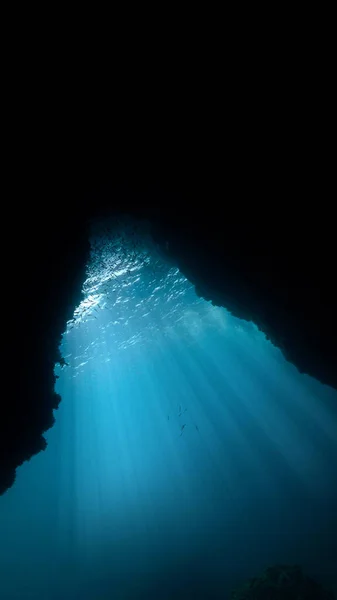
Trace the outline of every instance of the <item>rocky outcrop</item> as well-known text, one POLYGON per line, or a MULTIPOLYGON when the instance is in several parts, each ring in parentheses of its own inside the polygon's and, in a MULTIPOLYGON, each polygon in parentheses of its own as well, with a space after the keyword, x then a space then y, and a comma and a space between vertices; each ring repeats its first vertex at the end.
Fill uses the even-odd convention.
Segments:
POLYGON ((323 588, 320 584, 304 574, 300 566, 294 565, 276 565, 266 569, 260 576, 249 580, 231 594, 231 600, 314 600, 334 600, 335 596, 333 592, 323 588))

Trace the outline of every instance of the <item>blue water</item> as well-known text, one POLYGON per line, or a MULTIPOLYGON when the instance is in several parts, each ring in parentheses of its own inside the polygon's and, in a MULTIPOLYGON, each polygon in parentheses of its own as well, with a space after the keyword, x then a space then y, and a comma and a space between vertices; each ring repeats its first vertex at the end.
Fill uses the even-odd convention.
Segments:
POLYGON ((228 598, 231 588, 275 563, 301 564, 307 573, 327 585, 336 584, 337 562, 337 392, 298 372, 252 323, 243 322, 197 297, 191 284, 178 271, 144 249, 122 251, 120 238, 104 239, 94 245, 82 302, 64 333, 61 350, 69 366, 58 368, 57 391, 63 396, 54 427, 46 435, 48 448, 18 469, 17 482, 0 500, 0 594, 2 599, 85 600, 130 599, 228 598))

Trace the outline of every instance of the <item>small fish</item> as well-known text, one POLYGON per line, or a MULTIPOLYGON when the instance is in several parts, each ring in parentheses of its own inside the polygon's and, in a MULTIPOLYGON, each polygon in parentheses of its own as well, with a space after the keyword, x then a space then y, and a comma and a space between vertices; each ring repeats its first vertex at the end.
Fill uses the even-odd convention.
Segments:
POLYGON ((196 430, 199 432, 199 429, 197 425, 195 425, 196 430))
POLYGON ((167 420, 169 420, 169 415, 167 415, 167 420))
POLYGON ((183 433, 184 429, 186 426, 186 424, 183 424, 181 427, 181 430, 180 437, 183 433))

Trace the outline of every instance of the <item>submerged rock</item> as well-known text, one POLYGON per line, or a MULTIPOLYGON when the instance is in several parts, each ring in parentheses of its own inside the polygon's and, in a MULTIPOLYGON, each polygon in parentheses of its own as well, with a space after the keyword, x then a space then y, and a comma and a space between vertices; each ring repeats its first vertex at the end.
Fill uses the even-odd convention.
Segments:
POLYGON ((335 600, 335 594, 331 591, 325 589, 319 584, 310 578, 303 574, 301 567, 296 565, 276 565, 266 569, 260 577, 252 578, 247 581, 240 587, 233 591, 231 595, 231 600, 335 600))

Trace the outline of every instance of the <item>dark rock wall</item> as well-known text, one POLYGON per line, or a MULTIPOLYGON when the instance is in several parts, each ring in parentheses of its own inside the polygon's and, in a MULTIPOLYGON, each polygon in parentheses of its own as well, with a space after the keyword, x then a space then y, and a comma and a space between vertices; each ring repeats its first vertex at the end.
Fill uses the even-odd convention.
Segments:
POLYGON ((2 373, 1 415, 0 426, 0 495, 14 482, 16 467, 47 446, 42 434, 54 424, 53 410, 59 406, 60 398, 54 391, 54 366, 59 357, 58 347, 67 321, 72 315, 74 308, 81 298, 81 287, 85 277, 85 267, 89 250, 88 237, 84 221, 79 228, 71 215, 60 214, 55 204, 51 222, 46 221, 38 210, 35 215, 36 221, 30 213, 18 226, 18 237, 15 248, 11 249, 14 255, 8 256, 7 289, 3 292, 6 299, 5 312, 7 335, 3 349, 5 356, 2 373))

